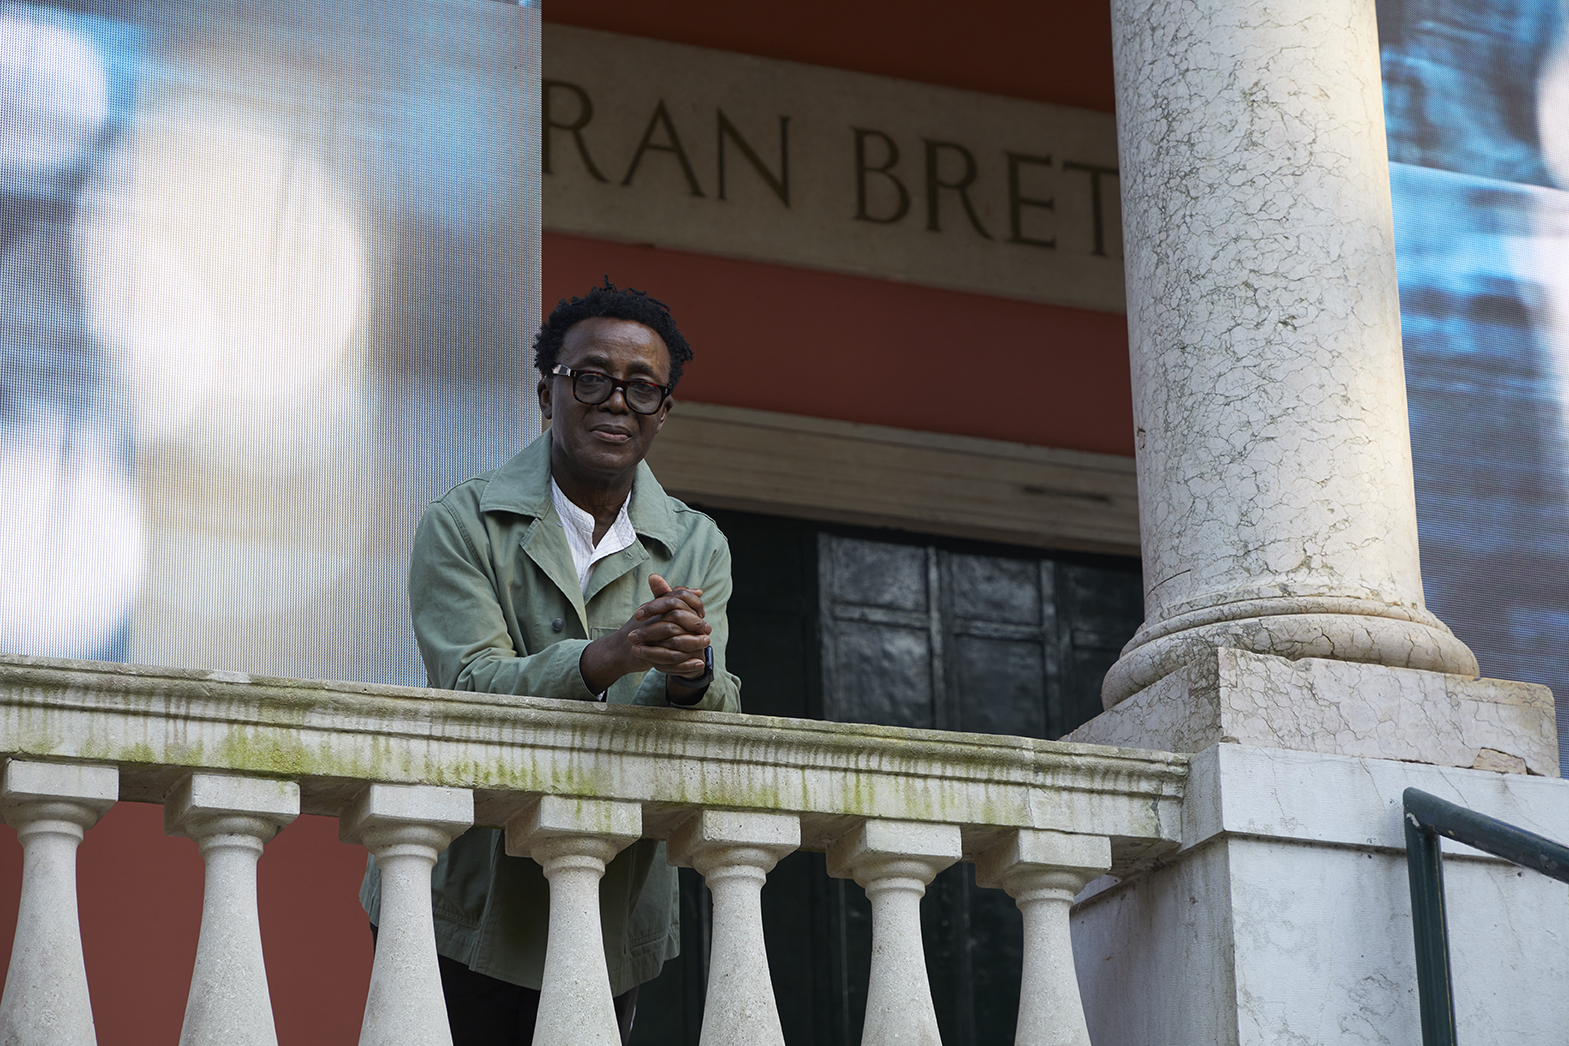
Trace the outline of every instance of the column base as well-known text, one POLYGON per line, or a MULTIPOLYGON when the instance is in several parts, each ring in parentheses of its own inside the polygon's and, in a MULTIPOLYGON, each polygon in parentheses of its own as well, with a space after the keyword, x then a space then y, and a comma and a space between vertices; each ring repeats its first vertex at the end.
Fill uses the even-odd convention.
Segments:
MULTIPOLYGON (((1402 825, 1401 791, 1413 786, 1560 841, 1569 839, 1569 782, 1221 744, 1195 756, 1185 803, 1183 848, 1151 871, 1120 881, 1105 876, 1085 890, 1071 917, 1075 960, 1092 1042, 1175 1046, 1274 1046, 1281 1043, 1412 1043, 1419 1037, 1416 971, 1402 825)), ((1444 868, 1459 1040, 1519 1043, 1561 1041, 1569 973, 1560 957, 1569 926, 1563 884, 1445 840, 1444 868)))
POLYGON ((1187 663, 1062 738, 1066 741, 1197 753, 1219 742, 1558 777, 1559 763, 1552 693, 1544 686, 1310 657, 1296 660, 1242 650, 1201 646, 1187 663))
POLYGON ((1386 616, 1358 613, 1308 611, 1301 613, 1278 613, 1203 622, 1176 630, 1163 630, 1147 637, 1143 628, 1106 675, 1102 688, 1103 707, 1110 709, 1213 649, 1227 647, 1291 659, 1314 658, 1414 669, 1477 678, 1479 670, 1475 655, 1432 614, 1386 616))

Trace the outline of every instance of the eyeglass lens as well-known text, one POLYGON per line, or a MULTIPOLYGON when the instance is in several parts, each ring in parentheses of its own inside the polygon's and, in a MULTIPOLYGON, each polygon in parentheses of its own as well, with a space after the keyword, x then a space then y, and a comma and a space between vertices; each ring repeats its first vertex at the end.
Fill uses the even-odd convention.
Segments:
POLYGON ((638 413, 651 414, 658 410, 665 397, 665 391, 659 386, 649 382, 636 380, 620 383, 605 375, 593 372, 577 372, 574 376, 574 394, 582 402, 593 405, 607 401, 618 384, 622 385, 624 398, 629 408, 638 413))

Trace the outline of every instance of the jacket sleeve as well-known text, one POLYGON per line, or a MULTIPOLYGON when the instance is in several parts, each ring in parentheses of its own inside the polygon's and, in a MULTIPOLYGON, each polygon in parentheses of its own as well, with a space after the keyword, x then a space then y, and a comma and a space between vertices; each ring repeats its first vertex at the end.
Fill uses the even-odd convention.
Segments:
POLYGON ((496 595, 498 581, 483 546, 485 537, 467 527, 444 501, 428 505, 416 532, 411 558, 409 594, 414 633, 432 686, 455 690, 595 701, 582 677, 578 664, 588 640, 562 639, 535 653, 515 648, 496 595))
MULTIPOLYGON (((705 618, 712 628, 710 639, 714 654, 714 679, 698 703, 674 707, 713 711, 740 712, 740 680, 726 669, 726 657, 728 638, 727 606, 732 593, 731 558, 727 540, 715 529, 718 542, 709 559, 700 584, 705 618)), ((646 675, 634 699, 633 703, 666 706, 666 677, 660 672, 650 671, 646 675)))

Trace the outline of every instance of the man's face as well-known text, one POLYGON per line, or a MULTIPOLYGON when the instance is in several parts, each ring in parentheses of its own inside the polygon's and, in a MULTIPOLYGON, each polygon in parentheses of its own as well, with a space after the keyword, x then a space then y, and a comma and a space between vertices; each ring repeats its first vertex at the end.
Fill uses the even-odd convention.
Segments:
MULTIPOLYGON (((545 375, 538 386, 542 416, 552 420, 552 463, 580 478, 614 481, 636 467, 645 457, 669 410, 668 398, 654 415, 635 414, 626 404, 623 391, 617 390, 604 402, 591 405, 576 401, 570 377, 545 375)), ((568 330, 557 362, 576 371, 596 371, 620 380, 646 380, 662 386, 669 382, 670 359, 666 344, 650 327, 631 321, 605 318, 593 318, 577 323, 568 330)))

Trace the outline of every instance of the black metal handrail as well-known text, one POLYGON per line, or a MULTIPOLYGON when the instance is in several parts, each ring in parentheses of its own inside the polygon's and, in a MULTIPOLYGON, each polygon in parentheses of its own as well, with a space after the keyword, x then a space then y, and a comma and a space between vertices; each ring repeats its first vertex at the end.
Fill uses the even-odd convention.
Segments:
POLYGON ((1410 787, 1403 792, 1405 834, 1412 906, 1422 1032, 1424 1046, 1456 1046, 1455 1021, 1439 835, 1444 836, 1569 884, 1569 847, 1410 787))

